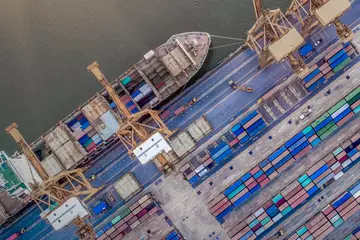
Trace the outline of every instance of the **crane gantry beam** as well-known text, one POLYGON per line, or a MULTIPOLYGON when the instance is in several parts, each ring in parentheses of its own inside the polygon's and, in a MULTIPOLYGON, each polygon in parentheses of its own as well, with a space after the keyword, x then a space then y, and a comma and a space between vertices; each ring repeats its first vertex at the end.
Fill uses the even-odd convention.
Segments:
MULTIPOLYGON (((98 192, 102 188, 93 188, 86 178, 83 174, 83 169, 77 169, 69 171, 64 171, 54 177, 49 177, 41 165, 40 161, 19 131, 16 123, 13 123, 6 128, 6 132, 12 136, 15 141, 19 146, 27 159, 38 173, 43 182, 38 183, 33 176, 34 183, 32 187, 31 197, 43 213, 43 217, 49 216, 56 206, 60 206, 70 198, 73 197, 83 197, 82 201, 85 201, 89 199, 98 192)), ((73 218, 73 223, 78 229, 76 232, 80 239, 95 239, 95 234, 91 226, 79 217, 73 218)))
POLYGON ((302 28, 302 33, 304 37, 308 36, 311 32, 313 30, 320 24, 324 27, 332 23, 335 25, 338 34, 344 43, 353 40, 353 34, 350 28, 346 25, 341 22, 339 18, 341 17, 344 12, 348 10, 351 6, 350 0, 292 0, 291 4, 287 10, 287 14, 292 14, 298 19, 301 24, 302 28))
MULTIPOLYGON (((121 101, 119 97, 109 82, 99 68, 99 64, 95 61, 87 67, 87 70, 92 73, 95 77, 103 86, 109 93, 114 102, 124 117, 120 122, 120 126, 116 133, 119 138, 126 148, 127 148, 129 155, 132 155, 134 150, 141 144, 151 137, 153 133, 158 132, 162 134, 166 139, 174 133, 168 129, 168 128, 159 116, 158 112, 150 109, 143 110, 135 114, 131 115, 123 113, 123 109, 126 109, 124 111, 128 112, 127 108, 121 101)), ((157 158, 163 167, 164 170, 170 168, 170 164, 161 153, 157 157, 157 158)))
POLYGON ((297 58, 293 53, 300 45, 304 43, 304 40, 294 27, 281 11, 280 9, 270 10, 262 8, 262 0, 253 0, 253 4, 255 9, 255 13, 257 20, 253 27, 248 31, 247 44, 250 48, 256 52, 259 57, 259 63, 260 67, 264 68, 274 62, 274 61, 279 62, 287 58, 290 62, 292 68, 296 74, 303 75, 307 73, 307 68, 303 61, 297 58))

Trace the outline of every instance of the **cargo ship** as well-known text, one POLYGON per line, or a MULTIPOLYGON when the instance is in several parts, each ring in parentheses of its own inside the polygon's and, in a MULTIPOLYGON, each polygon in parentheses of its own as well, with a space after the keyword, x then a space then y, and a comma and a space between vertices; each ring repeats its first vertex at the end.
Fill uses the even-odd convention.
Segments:
MULTIPOLYGON (((209 34, 204 32, 189 32, 174 35, 164 44, 145 54, 141 60, 117 78, 111 84, 130 112, 134 114, 144 109, 155 107, 174 94, 188 82, 201 68, 207 56, 211 43, 211 38, 209 34)), ((63 170, 68 170, 74 168, 86 160, 96 158, 107 149, 116 143, 115 133, 119 126, 117 115, 121 114, 107 92, 103 90, 91 98, 31 144, 33 150, 41 162, 44 169, 50 177, 55 176, 63 170)))

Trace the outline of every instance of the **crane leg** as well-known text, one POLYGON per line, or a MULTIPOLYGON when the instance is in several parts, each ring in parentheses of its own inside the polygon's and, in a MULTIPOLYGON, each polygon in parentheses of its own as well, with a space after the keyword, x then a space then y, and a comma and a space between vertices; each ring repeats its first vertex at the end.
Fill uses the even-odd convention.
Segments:
POLYGON ((300 77, 308 73, 308 69, 306 65, 305 64, 302 59, 300 59, 296 58, 293 54, 289 54, 288 58, 290 62, 292 68, 295 73, 300 77))
POLYGON ((352 40, 354 36, 352 31, 348 26, 344 24, 338 19, 337 18, 334 22, 335 28, 336 26, 337 33, 344 43, 348 42, 352 40))

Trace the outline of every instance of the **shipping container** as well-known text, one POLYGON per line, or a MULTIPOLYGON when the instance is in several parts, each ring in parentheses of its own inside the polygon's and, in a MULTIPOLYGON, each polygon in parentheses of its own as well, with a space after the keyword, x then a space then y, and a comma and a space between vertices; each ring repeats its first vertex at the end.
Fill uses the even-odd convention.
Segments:
POLYGON ((342 47, 344 46, 340 45, 335 48, 329 53, 324 57, 325 62, 326 61, 336 54, 337 53, 342 49, 344 48, 342 47))
POLYGON ((320 73, 320 69, 318 68, 315 69, 315 70, 311 72, 305 77, 304 76, 303 83, 305 84, 307 83, 317 75, 320 73))
POLYGON ((54 154, 50 154, 50 155, 46 157, 42 162, 41 160, 41 164, 45 171, 48 175, 49 177, 53 177, 57 175, 64 170, 64 169, 62 165, 54 154))
POLYGON ((333 69, 333 70, 336 74, 338 72, 344 68, 350 63, 351 59, 349 57, 347 58, 333 69))
POLYGON ((100 135, 103 140, 106 140, 113 136, 115 134, 119 127, 119 124, 117 120, 111 111, 108 111, 102 115, 98 120, 94 122, 94 127, 96 130, 100 135))
POLYGON ((330 64, 330 66, 334 69, 338 66, 349 57, 348 56, 346 53, 344 54, 337 59, 337 60, 330 64))
POLYGON ((66 131, 59 125, 56 127, 46 134, 43 136, 44 140, 49 147, 54 151, 55 151, 58 149, 68 141, 70 140, 70 139, 66 131))
POLYGON ((328 60, 328 62, 331 66, 332 64, 333 63, 343 55, 347 53, 346 52, 345 49, 343 49, 341 50, 328 60))
POLYGON ((105 99, 100 95, 97 96, 91 100, 84 106, 81 109, 82 112, 89 121, 89 122, 93 123, 95 121, 102 115, 109 110, 109 106, 105 99))

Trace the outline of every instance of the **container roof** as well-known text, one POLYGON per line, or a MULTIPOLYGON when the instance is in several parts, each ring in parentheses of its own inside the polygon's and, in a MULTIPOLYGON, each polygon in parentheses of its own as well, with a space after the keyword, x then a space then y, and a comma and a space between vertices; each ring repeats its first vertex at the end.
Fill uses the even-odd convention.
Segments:
POLYGON ((351 4, 349 0, 329 0, 329 1, 315 11, 316 16, 323 27, 324 26, 325 26, 332 23, 335 19, 336 18, 340 16, 347 10, 351 7, 351 4))
POLYGON ((304 41, 303 37, 298 33, 298 31, 294 28, 284 35, 278 40, 271 45, 269 46, 269 50, 274 58, 278 62, 282 60, 288 55, 294 51, 301 45, 305 42, 304 41))

